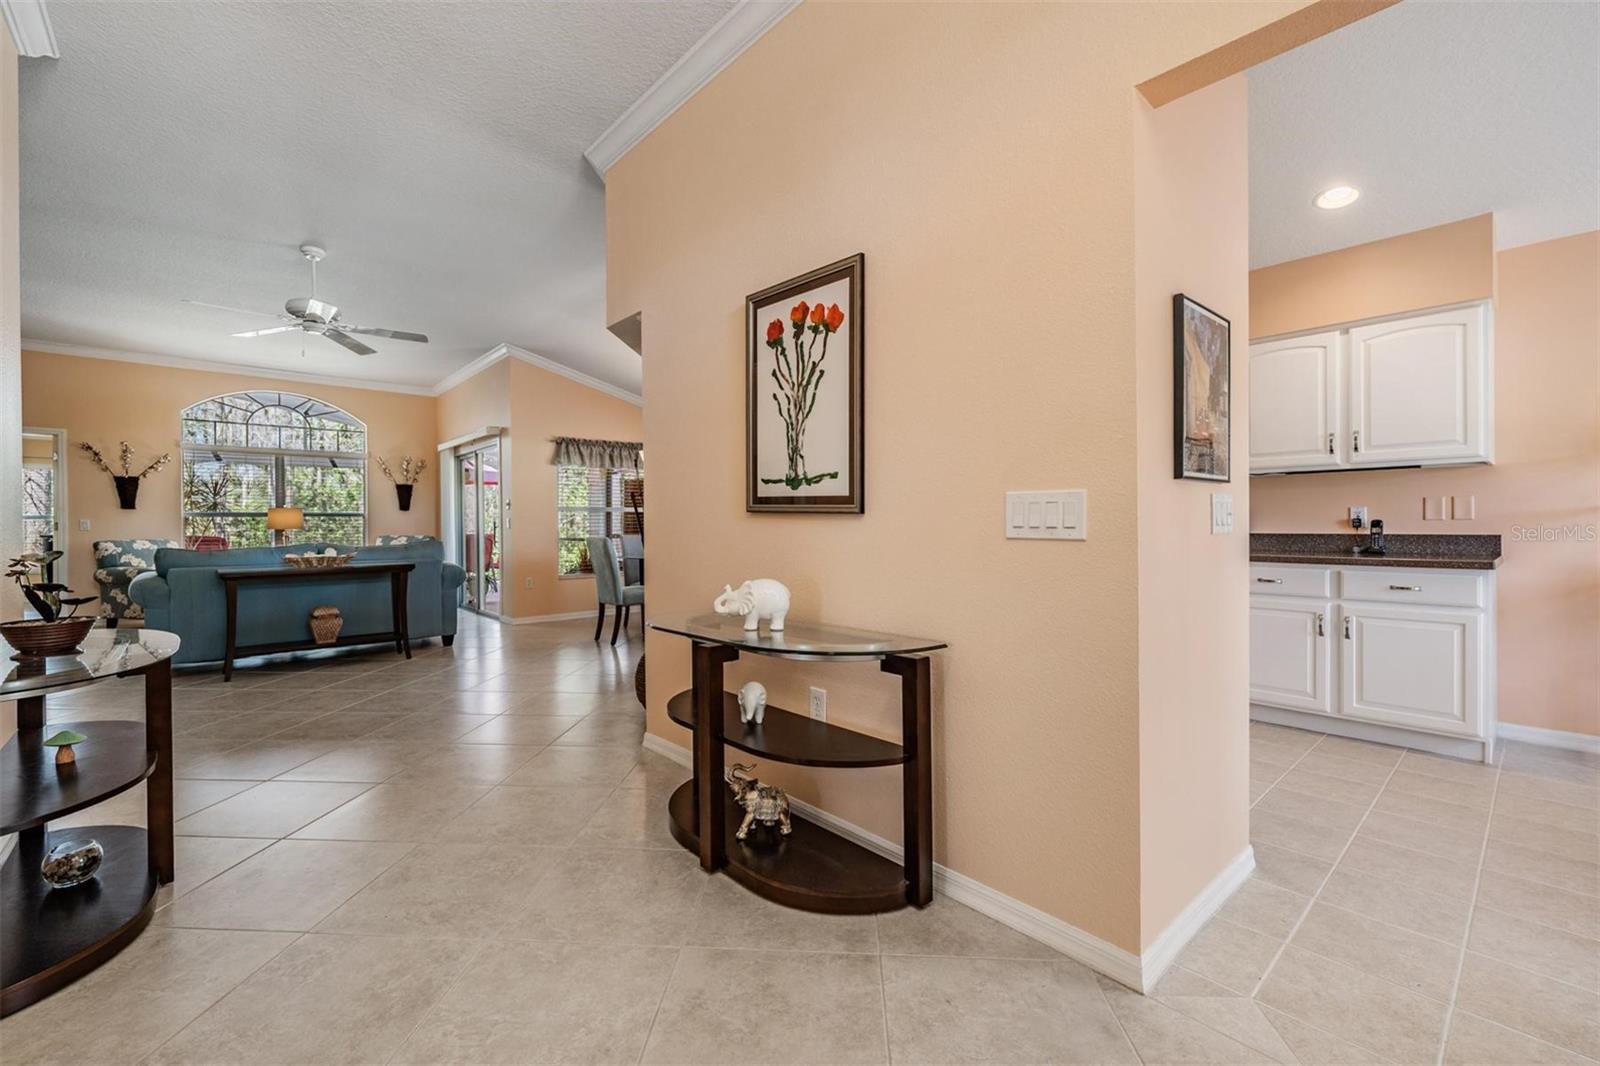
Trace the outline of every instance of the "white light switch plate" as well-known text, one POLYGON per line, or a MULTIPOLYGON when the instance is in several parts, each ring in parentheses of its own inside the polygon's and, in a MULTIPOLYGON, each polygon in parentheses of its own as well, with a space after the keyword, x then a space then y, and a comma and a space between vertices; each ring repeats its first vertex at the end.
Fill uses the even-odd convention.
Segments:
POLYGON ((1085 540, 1087 533, 1087 498, 1086 489, 1007 493, 1004 517, 1005 535, 1008 539, 1052 539, 1085 540))
POLYGON ((1231 493, 1211 493, 1211 526, 1210 531, 1213 535, 1226 534, 1231 534, 1234 530, 1233 498, 1231 493))

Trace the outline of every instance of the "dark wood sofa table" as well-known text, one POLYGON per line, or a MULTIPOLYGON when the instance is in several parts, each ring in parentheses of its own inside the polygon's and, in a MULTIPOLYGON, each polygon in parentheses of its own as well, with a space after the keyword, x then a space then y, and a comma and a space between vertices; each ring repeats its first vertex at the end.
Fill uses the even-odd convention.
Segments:
POLYGON ((95 629, 86 638, 77 654, 17 661, 11 647, 0 640, 0 700, 17 701, 17 733, 0 748, 0 834, 17 834, 17 845, 0 866, 0 1016, 12 1014, 100 966, 133 940, 154 916, 157 888, 174 880, 173 779, 171 716, 171 660, 181 645, 176 634, 150 629, 95 629), (46 697, 115 677, 144 677, 145 722, 120 720, 46 721, 46 697), (51 845, 74 839, 99 841, 105 856, 93 879, 72 888, 54 889, 41 876, 40 865, 51 845), (146 781, 146 827, 96 825, 51 831, 49 823, 129 790, 146 781), (61 767, 43 740, 60 729, 72 729, 87 738, 75 747, 76 761, 61 767))
POLYGON ((226 604, 224 681, 231 680, 235 658, 292 651, 331 647, 394 642, 396 652, 411 658, 407 603, 409 575, 415 568, 415 562, 352 564, 334 567, 302 568, 285 566, 220 569, 215 572, 224 586, 226 604), (319 643, 309 637, 303 640, 243 645, 236 644, 240 585, 270 585, 311 581, 348 579, 353 577, 379 579, 387 576, 390 590, 392 629, 384 632, 342 635, 333 642, 319 643))

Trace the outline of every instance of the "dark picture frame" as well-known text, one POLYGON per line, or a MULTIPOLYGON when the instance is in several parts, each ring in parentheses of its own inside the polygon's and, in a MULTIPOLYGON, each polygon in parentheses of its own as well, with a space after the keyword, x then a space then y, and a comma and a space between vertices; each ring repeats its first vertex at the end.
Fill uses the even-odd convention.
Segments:
POLYGON ((864 254, 859 253, 747 295, 746 426, 747 512, 864 514, 864 254), (813 472, 807 453, 827 456, 822 469, 813 472), (807 310, 800 322, 793 318, 804 300, 807 310), (835 484, 843 491, 826 492, 835 484), (800 434, 791 432, 798 421, 800 434))
POLYGON ((1231 324, 1228 319, 1181 292, 1173 296, 1174 385, 1173 390, 1174 430, 1174 478, 1224 482, 1231 481, 1231 324))

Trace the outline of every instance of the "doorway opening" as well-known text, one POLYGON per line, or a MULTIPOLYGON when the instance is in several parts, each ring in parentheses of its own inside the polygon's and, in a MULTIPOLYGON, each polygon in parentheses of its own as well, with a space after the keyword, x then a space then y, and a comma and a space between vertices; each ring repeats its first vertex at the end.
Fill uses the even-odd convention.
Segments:
POLYGON ((478 613, 500 616, 502 607, 502 579, 503 523, 501 449, 499 438, 468 446, 456 453, 454 473, 457 523, 456 535, 460 550, 461 564, 466 572, 463 606, 478 613))

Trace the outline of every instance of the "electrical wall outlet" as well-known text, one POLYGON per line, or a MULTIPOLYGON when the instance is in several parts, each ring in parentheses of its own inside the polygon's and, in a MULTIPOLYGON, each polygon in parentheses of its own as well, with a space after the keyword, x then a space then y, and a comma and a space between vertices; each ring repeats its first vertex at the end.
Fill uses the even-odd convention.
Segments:
POLYGON ((1352 529, 1360 530, 1366 528, 1367 524, 1367 508, 1363 506, 1349 508, 1349 521, 1352 529))
POLYGON ((87 519, 79 519, 78 526, 79 531, 86 532, 91 531, 91 522, 87 519))
POLYGON ((1444 520, 1445 516, 1446 498, 1439 496, 1424 496, 1423 501, 1423 520, 1428 521, 1444 520))
POLYGON ((1466 520, 1475 518, 1475 495, 1453 495, 1451 499, 1451 517, 1455 520, 1466 520))
POLYGON ((524 581, 524 589, 531 590, 534 588, 534 579, 530 576, 525 576, 524 581))
POLYGON ((826 689, 813 686, 809 690, 809 712, 811 718, 821 721, 826 721, 826 689))

